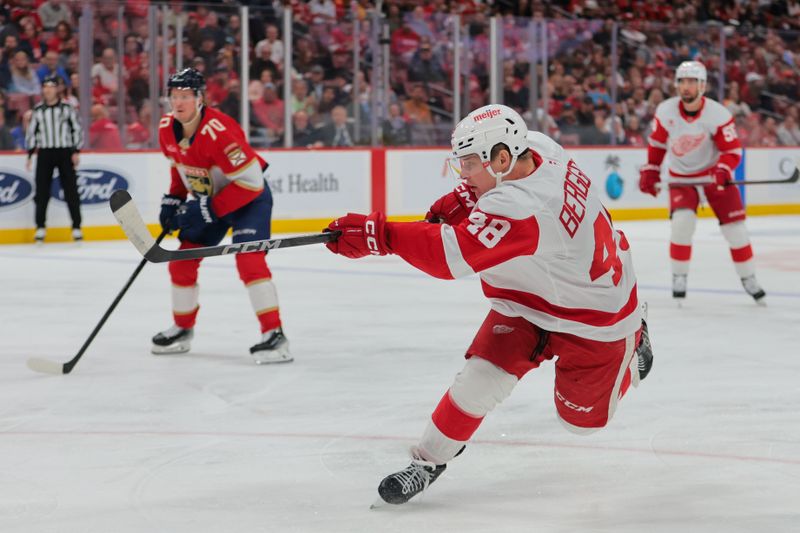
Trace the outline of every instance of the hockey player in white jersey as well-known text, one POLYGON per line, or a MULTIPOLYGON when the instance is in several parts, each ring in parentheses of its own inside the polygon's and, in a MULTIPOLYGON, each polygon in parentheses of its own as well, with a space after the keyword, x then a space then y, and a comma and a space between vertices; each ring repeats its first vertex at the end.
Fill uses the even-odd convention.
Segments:
POLYGON ((343 231, 338 240, 327 245, 334 252, 351 258, 394 253, 422 271, 444 280, 479 273, 484 293, 492 307, 466 353, 467 362, 436 407, 407 468, 386 477, 377 489, 386 503, 402 504, 428 487, 445 470, 447 463, 462 451, 487 414, 508 396, 525 373, 556 357, 554 399, 559 419, 568 430, 584 434, 605 427, 631 384, 636 386, 650 371, 653 356, 641 312, 629 245, 624 235, 613 228, 611 218, 599 199, 598 186, 580 169, 559 144, 539 132, 529 132, 520 115, 504 105, 490 105, 475 110, 458 124, 452 136, 452 152, 465 183, 433 204, 427 218, 443 224, 387 222, 382 212, 368 215, 349 214, 330 223, 328 229, 343 231))
POLYGON ((705 67, 697 61, 687 61, 680 64, 676 71, 675 80, 678 95, 661 103, 656 110, 653 127, 648 144, 648 163, 641 168, 639 185, 642 192, 655 196, 659 193, 660 165, 668 152, 668 161, 671 226, 670 252, 672 276, 673 297, 680 300, 686 297, 688 271, 701 189, 719 221, 722 233, 728 242, 735 269, 747 293, 761 304, 766 293, 756 281, 753 253, 745 223, 745 212, 739 191, 732 183, 733 173, 740 161, 742 150, 732 115, 724 106, 704 96, 707 76, 705 67))

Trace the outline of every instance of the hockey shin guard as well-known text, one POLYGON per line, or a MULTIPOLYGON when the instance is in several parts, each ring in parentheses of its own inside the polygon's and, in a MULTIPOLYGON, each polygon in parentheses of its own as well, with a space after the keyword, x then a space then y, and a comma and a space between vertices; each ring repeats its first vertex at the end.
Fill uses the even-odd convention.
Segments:
POLYGON ((456 377, 454 383, 438 404, 424 433, 418 449, 423 458, 438 464, 445 464, 457 454, 478 428, 486 414, 508 397, 518 381, 517 377, 504 371, 486 360, 473 356, 467 362, 463 370, 456 377))

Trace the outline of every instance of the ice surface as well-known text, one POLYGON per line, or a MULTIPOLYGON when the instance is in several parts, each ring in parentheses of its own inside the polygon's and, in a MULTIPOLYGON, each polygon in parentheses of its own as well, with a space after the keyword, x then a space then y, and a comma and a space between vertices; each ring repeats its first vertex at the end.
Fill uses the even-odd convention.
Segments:
POLYGON ((149 264, 71 375, 49 376, 32 373, 24 363, 31 356, 70 360, 141 259, 129 242, 0 247, 0 532, 205 532, 508 531, 711 532, 798 531, 800 520, 800 217, 750 218, 759 279, 768 293, 768 307, 760 308, 742 290, 715 220, 699 221, 686 302, 679 310, 670 297, 667 221, 617 223, 632 242, 641 298, 647 300, 656 364, 647 381, 627 395, 607 429, 587 437, 571 435, 558 424, 552 399, 552 364, 524 378, 508 400, 485 420, 474 441, 422 498, 403 506, 370 510, 381 477, 408 465, 407 450, 421 433, 432 410, 463 364, 462 354, 488 309, 476 278, 447 282, 425 277, 396 258, 342 259, 317 246, 274 251, 269 258, 295 363, 260 367, 252 363, 247 348, 259 340, 258 328, 231 257, 206 259, 200 272, 201 310, 191 354, 158 358, 149 354, 149 337, 171 324, 167 267, 149 264))

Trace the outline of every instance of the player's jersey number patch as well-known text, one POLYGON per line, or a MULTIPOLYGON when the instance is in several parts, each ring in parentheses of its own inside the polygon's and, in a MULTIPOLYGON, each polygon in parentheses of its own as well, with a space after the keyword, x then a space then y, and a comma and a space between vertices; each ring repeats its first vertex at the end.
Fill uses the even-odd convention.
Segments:
POLYGON ((617 253, 617 247, 614 238, 614 231, 608 220, 600 213, 593 224, 595 244, 592 262, 589 273, 591 281, 595 281, 613 269, 612 281, 615 286, 619 285, 622 275, 622 263, 617 253))
POLYGON ((503 237, 507 234, 511 227, 511 223, 507 220, 490 218, 484 213, 479 211, 473 211, 469 216, 469 220, 471 224, 467 226, 467 230, 470 234, 475 235, 480 242, 485 246, 490 249, 495 247, 503 237))

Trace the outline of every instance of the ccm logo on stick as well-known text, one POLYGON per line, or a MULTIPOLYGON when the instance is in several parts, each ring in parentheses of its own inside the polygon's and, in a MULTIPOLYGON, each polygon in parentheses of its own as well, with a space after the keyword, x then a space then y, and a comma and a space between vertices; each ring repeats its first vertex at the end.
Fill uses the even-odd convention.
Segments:
POLYGON ((225 247, 224 248, 221 254, 222 255, 233 253, 247 253, 265 251, 280 247, 281 241, 279 240, 274 240, 272 241, 266 240, 264 241, 256 241, 248 243, 244 243, 232 244, 225 247))

